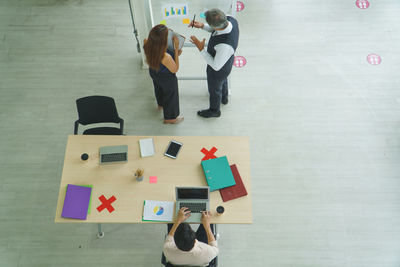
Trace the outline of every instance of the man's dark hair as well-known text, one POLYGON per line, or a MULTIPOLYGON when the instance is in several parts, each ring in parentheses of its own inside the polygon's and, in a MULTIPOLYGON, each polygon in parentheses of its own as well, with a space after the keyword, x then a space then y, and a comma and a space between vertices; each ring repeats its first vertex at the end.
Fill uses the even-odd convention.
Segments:
POLYGON ((196 236, 195 232, 192 230, 191 226, 187 223, 181 223, 177 228, 174 235, 174 240, 177 247, 179 249, 183 251, 189 251, 194 247, 196 236))
POLYGON ((227 18, 223 11, 219 10, 221 9, 214 8, 207 11, 205 13, 206 20, 209 25, 215 29, 220 29, 225 28, 228 24, 227 18))

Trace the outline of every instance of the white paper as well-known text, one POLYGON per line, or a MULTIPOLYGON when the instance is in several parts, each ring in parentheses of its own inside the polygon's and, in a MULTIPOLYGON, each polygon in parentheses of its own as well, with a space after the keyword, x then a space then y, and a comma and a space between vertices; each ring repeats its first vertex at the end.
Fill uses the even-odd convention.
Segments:
POLYGON ((140 139, 139 142, 140 147, 141 157, 144 157, 153 156, 155 152, 154 149, 154 147, 153 138, 148 138, 146 139, 140 139))
POLYGON ((145 200, 143 214, 143 220, 146 221, 160 221, 171 222, 173 221, 174 209, 175 203, 172 201, 163 201, 149 200, 145 200))

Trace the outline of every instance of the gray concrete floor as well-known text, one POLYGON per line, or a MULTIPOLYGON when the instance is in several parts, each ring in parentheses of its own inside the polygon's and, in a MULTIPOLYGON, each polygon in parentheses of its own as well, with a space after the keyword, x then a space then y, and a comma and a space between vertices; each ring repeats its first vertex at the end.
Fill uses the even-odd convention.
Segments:
MULTIPOLYGON (((115 98, 119 112, 126 122, 126 133, 132 135, 250 135, 254 220, 252 225, 221 225, 220 266, 326 267, 394 267, 400 265, 400 140, 400 75, 400 2, 393 0, 372 2, 367 10, 356 8, 354 1, 324 1, 312 0, 286 1, 245 1, 245 10, 238 14, 241 32, 240 45, 236 54, 247 57, 247 67, 233 70, 230 103, 222 108, 222 118, 207 120, 197 117, 196 110, 207 107, 208 96, 205 82, 180 81, 181 111, 186 120, 180 125, 162 125, 162 115, 157 113, 150 79, 146 71, 140 68, 140 56, 136 50, 126 1, 86 0, 1 0, 0 5, 0 117, 1 121, 0 188, 0 266, 160 266, 159 260, 165 228, 161 225, 144 225, 112 224, 104 226, 107 238, 96 240, 96 225, 54 224, 54 217, 67 136, 73 133, 73 123, 77 117, 74 99, 91 94, 109 95, 115 98), (366 55, 377 52, 383 59, 377 67, 366 63, 366 55)), ((191 55, 198 56, 194 51, 184 51, 182 70, 184 74, 191 55)), ((205 71, 202 63, 190 68, 195 72, 205 71)))

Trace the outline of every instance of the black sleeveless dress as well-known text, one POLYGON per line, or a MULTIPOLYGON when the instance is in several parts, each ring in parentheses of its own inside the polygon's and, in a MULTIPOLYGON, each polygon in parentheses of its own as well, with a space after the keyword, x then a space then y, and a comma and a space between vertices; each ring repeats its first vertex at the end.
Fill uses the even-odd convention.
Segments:
MULTIPOLYGON (((155 95, 158 105, 163 107, 164 117, 165 120, 169 120, 177 118, 180 114, 179 105, 178 83, 177 79, 176 74, 171 72, 162 64, 160 64, 159 71, 149 68, 149 72, 151 77, 153 81, 155 95)), ((171 55, 174 59, 174 52, 167 50, 167 53, 171 55)))

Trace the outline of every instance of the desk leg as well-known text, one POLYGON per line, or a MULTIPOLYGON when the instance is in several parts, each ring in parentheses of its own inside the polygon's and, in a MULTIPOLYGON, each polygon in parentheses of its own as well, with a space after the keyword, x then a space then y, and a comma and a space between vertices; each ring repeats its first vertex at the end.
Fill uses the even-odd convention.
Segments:
POLYGON ((102 224, 98 223, 98 232, 97 237, 99 238, 103 238, 104 236, 104 232, 102 232, 101 225, 102 224))
POLYGON ((219 240, 220 236, 218 233, 217 227, 218 229, 217 224, 214 224, 214 228, 215 234, 214 232, 215 236, 215 239, 218 240, 219 240))

